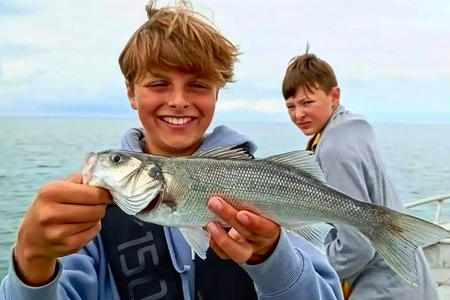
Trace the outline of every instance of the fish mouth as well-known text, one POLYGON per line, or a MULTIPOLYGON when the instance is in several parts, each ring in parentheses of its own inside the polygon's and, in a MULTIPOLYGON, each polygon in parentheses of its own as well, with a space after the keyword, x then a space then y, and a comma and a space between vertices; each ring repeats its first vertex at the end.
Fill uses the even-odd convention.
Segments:
POLYGON ((81 172, 83 178, 82 183, 85 184, 89 184, 93 174, 93 170, 96 164, 97 157, 95 153, 91 152, 87 154, 85 158, 85 166, 81 172))
POLYGON ((150 201, 148 205, 136 214, 137 215, 147 214, 148 213, 154 209, 161 201, 161 193, 158 193, 154 199, 150 201))

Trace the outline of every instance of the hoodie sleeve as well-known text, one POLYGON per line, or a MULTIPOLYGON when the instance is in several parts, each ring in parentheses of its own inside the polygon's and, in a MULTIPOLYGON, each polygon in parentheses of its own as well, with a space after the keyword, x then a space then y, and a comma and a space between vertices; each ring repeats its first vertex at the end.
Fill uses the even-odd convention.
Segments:
MULTIPOLYGON (((321 147, 318 153, 318 160, 328 184, 333 187, 359 200, 366 202, 374 202, 371 198, 371 187, 373 184, 372 176, 375 171, 376 166, 372 166, 374 152, 373 145, 375 138, 372 130, 369 124, 365 121, 361 119, 351 121, 337 125, 324 136, 321 147)), ((338 274, 341 279, 349 278, 362 270, 375 255, 375 251, 371 245, 355 231, 347 229, 346 226, 336 225, 337 230, 333 239, 327 246, 327 253, 329 261, 338 274)))
POLYGON ((288 234, 282 229, 279 242, 276 248, 270 257, 262 263, 257 265, 244 265, 243 267, 255 283, 258 299, 263 300, 296 300, 306 297, 310 300, 328 300, 343 299, 339 279, 337 275, 328 262, 326 256, 320 253, 301 238, 288 234))
POLYGON ((70 255, 58 260, 55 278, 46 285, 37 287, 30 286, 22 282, 17 273, 14 264, 14 258, 12 258, 13 263, 11 263, 8 274, 1 283, 0 290, 0 300, 21 300, 40 299, 53 300, 76 299, 90 300, 103 299, 114 299, 113 286, 109 279, 107 266, 99 250, 99 237, 87 245, 78 253, 70 255))

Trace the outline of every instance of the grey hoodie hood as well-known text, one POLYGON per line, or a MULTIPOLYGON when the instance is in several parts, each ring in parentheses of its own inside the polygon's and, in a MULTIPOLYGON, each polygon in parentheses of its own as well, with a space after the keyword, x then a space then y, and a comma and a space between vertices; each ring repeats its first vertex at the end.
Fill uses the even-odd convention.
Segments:
MULTIPOLYGON (((234 147, 238 146, 243 148, 249 153, 253 155, 257 149, 256 145, 247 137, 231 129, 224 125, 216 126, 211 133, 205 134, 201 145, 197 152, 202 152, 219 147, 234 147)), ((130 128, 125 134, 121 142, 121 149, 140 152, 143 152, 145 148, 145 136, 143 128, 130 128)))

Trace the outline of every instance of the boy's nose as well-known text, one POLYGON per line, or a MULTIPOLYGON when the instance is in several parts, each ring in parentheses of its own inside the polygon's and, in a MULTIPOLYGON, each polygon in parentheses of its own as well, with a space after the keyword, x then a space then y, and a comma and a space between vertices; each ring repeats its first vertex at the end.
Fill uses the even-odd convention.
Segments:
POLYGON ((298 121, 299 120, 306 116, 305 111, 301 108, 296 108, 295 113, 295 117, 298 121))
POLYGON ((189 105, 189 103, 186 98, 184 94, 184 93, 179 92, 181 93, 176 93, 170 100, 168 104, 171 108, 180 109, 184 109, 188 107, 189 105))

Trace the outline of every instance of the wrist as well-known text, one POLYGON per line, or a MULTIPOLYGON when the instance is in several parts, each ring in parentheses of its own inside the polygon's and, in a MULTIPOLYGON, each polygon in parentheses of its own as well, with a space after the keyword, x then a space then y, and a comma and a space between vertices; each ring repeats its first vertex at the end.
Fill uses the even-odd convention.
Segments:
POLYGON ((31 286, 40 286, 44 285, 48 283, 54 278, 56 269, 56 259, 52 258, 35 256, 30 253, 28 253, 17 244, 13 251, 13 260, 14 268, 19 279, 24 283, 31 286))

